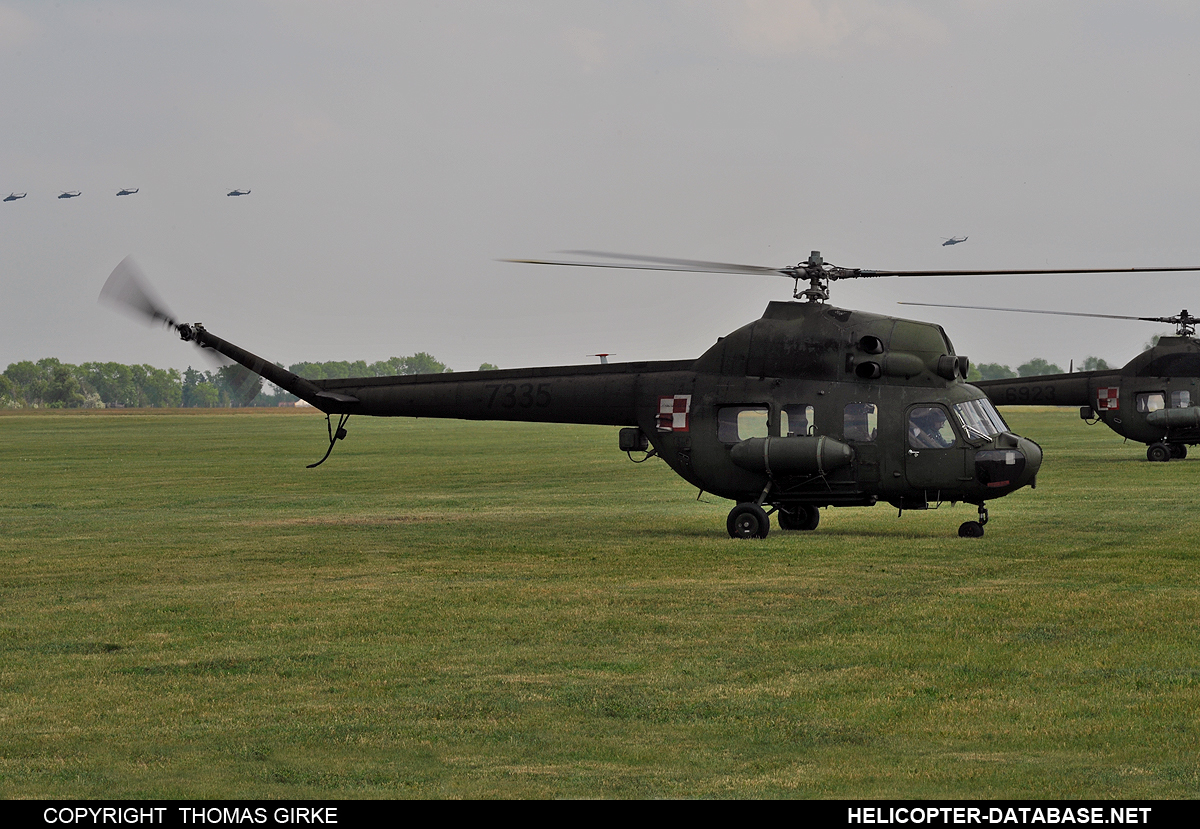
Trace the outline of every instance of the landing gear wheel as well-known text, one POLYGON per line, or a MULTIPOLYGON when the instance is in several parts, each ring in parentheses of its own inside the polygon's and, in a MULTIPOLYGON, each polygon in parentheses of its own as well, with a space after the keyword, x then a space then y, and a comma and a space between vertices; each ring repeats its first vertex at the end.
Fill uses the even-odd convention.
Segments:
POLYGON ((776 513, 780 529, 806 531, 815 530, 819 524, 820 514, 818 507, 806 505, 798 505, 788 508, 780 507, 776 513))
POLYGON ((959 537, 968 538, 980 538, 984 536, 984 527, 978 521, 968 521, 960 525, 958 532, 959 537))
POLYGON ((1170 443, 1169 447, 1172 459, 1185 459, 1187 456, 1187 449, 1186 445, 1178 443, 1170 443))
POLYGON ((727 521, 727 529, 731 538, 766 538, 770 528, 770 521, 765 511, 755 503, 743 503, 737 505, 730 511, 727 521))
POLYGON ((1173 454, 1168 444, 1160 442, 1149 445, 1147 449, 1147 460, 1153 462, 1166 462, 1170 460, 1173 454))

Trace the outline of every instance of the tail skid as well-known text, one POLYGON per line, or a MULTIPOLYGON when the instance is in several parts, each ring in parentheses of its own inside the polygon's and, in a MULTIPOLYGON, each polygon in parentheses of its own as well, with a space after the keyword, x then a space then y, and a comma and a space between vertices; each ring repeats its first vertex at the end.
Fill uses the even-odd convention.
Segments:
POLYGON ((327 426, 329 433, 329 446, 325 454, 320 461, 306 466, 311 469, 323 464, 327 460, 331 453, 337 440, 343 439, 348 435, 344 427, 350 416, 349 414, 344 414, 340 416, 338 426, 336 431, 333 429, 329 413, 327 416, 327 426))

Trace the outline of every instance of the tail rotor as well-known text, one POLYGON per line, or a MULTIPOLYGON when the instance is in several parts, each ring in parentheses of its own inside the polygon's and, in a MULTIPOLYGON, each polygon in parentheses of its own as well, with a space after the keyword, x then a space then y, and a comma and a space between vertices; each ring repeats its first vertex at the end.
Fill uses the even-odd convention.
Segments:
POLYGON ((100 301, 133 318, 143 320, 151 325, 160 324, 177 332, 185 340, 191 341, 205 354, 206 358, 218 365, 217 374, 226 384, 235 403, 246 406, 260 393, 263 378, 210 348, 204 346, 197 340, 193 326, 179 323, 171 311, 156 293, 136 260, 130 255, 121 261, 108 277, 99 295, 100 301))

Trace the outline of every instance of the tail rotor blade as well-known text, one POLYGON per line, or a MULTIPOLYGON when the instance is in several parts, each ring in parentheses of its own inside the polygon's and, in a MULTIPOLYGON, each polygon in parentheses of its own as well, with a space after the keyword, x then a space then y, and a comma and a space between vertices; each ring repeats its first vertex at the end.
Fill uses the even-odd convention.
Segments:
POLYGON ((216 373, 228 386, 233 402, 239 406, 247 406, 257 397, 261 390, 263 382, 262 377, 237 363, 230 361, 221 368, 216 373))
POLYGON ((100 300, 132 316, 143 318, 151 324, 159 322, 172 327, 177 325, 173 315, 154 292, 140 267, 131 255, 120 262, 107 279, 99 295, 100 300))

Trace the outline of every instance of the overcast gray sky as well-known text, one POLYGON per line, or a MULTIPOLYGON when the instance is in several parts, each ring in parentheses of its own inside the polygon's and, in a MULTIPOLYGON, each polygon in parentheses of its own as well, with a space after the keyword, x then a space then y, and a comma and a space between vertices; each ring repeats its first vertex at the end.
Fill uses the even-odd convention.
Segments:
MULTIPOLYGON (((817 0, 534 2, 319 2, 315 0, 0 2, 0 190, 29 196, 0 206, 4 298, 0 308, 0 367, 21 359, 111 360, 177 367, 200 363, 190 346, 96 305, 99 288, 118 261, 133 252, 175 313, 272 360, 380 359, 427 350, 457 370, 587 362, 600 350, 624 360, 691 358, 792 291, 788 279, 538 267, 495 261, 582 248, 782 266, 821 250, 828 262, 867 269, 1199 265, 1200 5, 1190 2, 1088 2, 817 0), (954 233, 971 239, 953 248, 939 243, 954 233)), ((871 280, 833 285, 835 305, 939 322, 973 361, 1017 364, 1038 355, 1063 364, 1093 354, 1122 365, 1167 326, 898 307, 905 300, 1158 316, 1200 307, 1195 275, 871 280)))

